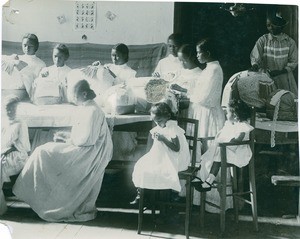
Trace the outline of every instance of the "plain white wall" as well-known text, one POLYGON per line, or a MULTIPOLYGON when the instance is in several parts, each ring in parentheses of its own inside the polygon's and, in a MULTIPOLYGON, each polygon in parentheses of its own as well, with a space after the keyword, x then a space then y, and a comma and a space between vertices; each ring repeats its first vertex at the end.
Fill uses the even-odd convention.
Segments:
POLYGON ((8 8, 3 6, 2 19, 2 39, 9 41, 20 42, 24 34, 28 32, 34 33, 38 36, 40 41, 50 41, 66 43, 83 43, 85 42, 103 44, 114 44, 120 42, 130 45, 137 44, 147 44, 165 42, 167 38, 173 31, 174 2, 137 2, 97 1, 97 26, 95 31, 75 31, 73 25, 75 1, 53 0, 11 0, 8 8), (109 11, 117 15, 113 22, 104 16, 109 11), (59 24, 56 16, 65 15, 66 21, 64 24, 59 24), (12 9, 19 10, 18 14, 9 15, 12 9), (87 40, 82 39, 83 34, 87 35, 87 40))

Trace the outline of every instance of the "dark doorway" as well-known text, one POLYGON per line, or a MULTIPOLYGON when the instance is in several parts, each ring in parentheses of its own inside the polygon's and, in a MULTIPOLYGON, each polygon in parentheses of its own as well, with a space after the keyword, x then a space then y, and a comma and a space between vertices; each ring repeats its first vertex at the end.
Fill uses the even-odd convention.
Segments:
MULTIPOLYGON (((218 42, 219 54, 219 60, 224 72, 224 85, 234 73, 248 69, 250 66, 250 53, 257 39, 267 31, 265 22, 267 13, 276 11, 281 7, 286 13, 288 9, 295 15, 292 20, 295 25, 293 34, 286 32, 292 37, 298 34, 297 6, 287 6, 283 7, 278 5, 262 4, 244 4, 247 10, 238 16, 234 17, 227 9, 234 3, 217 3, 183 2, 175 2, 174 25, 174 32, 180 32, 185 35, 189 43, 196 44, 201 38, 212 37, 218 42)), ((298 39, 293 39, 297 42, 298 39)), ((287 20, 291 22, 288 18, 287 20)))

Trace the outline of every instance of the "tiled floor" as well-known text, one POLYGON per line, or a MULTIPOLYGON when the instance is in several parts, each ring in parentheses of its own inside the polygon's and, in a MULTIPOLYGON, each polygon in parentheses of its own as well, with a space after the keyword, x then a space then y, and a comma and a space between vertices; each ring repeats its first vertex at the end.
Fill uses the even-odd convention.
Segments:
MULTIPOLYGON (((5 223, 11 227, 13 231, 12 235, 14 239, 92 239, 96 238, 113 239, 123 238, 127 239, 144 238, 159 238, 168 239, 185 238, 184 233, 184 215, 173 210, 168 217, 158 223, 154 223, 150 214, 146 214, 143 226, 142 235, 137 235, 136 231, 137 227, 137 207, 129 205, 129 201, 133 199, 135 195, 135 189, 131 182, 131 171, 121 171, 119 172, 109 172, 105 176, 102 188, 97 202, 97 206, 99 211, 96 219, 92 221, 83 223, 49 223, 42 220, 27 206, 23 203, 18 202, 13 198, 7 198, 11 199, 9 209, 6 215, 1 218, 0 222, 5 223)), ((293 219, 283 219, 281 215, 288 214, 295 214, 297 210, 298 191, 293 188, 276 187, 271 184, 270 179, 271 175, 276 173, 280 167, 280 173, 286 173, 281 169, 294 173, 298 173, 298 159, 290 159, 287 170, 285 162, 275 159, 274 157, 258 156, 256 160, 256 164, 259 224, 259 232, 254 232, 252 225, 249 208, 246 207, 241 213, 240 221, 237 225, 233 220, 231 211, 228 212, 226 224, 226 233, 225 238, 268 238, 273 239, 284 238, 300 238, 300 223, 293 219)), ((205 217, 205 229, 199 228, 199 208, 195 207, 193 213, 193 220, 191 226, 191 238, 219 238, 219 215, 207 213, 205 217)))

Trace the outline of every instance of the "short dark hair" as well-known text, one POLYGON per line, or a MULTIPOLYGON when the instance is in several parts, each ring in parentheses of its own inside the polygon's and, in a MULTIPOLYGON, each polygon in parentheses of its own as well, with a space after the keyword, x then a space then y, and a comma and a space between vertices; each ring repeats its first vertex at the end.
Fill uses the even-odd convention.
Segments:
POLYGON ((249 106, 243 101, 239 99, 231 99, 229 103, 229 107, 233 109, 234 111, 234 112, 240 121, 245 121, 251 117, 251 111, 249 106))
POLYGON ((112 49, 114 49, 118 52, 119 52, 124 56, 125 62, 128 62, 129 58, 129 49, 126 44, 122 43, 117 43, 119 44, 114 45, 112 49))
POLYGON ((200 51, 209 52, 211 57, 211 58, 216 59, 218 58, 217 49, 216 51, 217 47, 215 40, 214 40, 211 38, 207 38, 200 40, 197 44, 197 46, 202 50, 200 51))
POLYGON ((196 62, 197 60, 197 55, 195 46, 194 46, 190 44, 184 44, 179 48, 178 53, 180 52, 181 53, 185 56, 186 56, 186 58, 196 62))
POLYGON ((168 38, 168 40, 173 40, 175 44, 178 44, 176 45, 181 46, 184 42, 184 38, 183 34, 179 33, 172 33, 168 38))
POLYGON ((28 39, 35 47, 35 52, 38 50, 39 46, 39 42, 38 38, 35 34, 29 33, 27 33, 23 36, 22 41, 25 39, 28 39))
POLYGON ((158 117, 165 117, 171 119, 173 117, 173 113, 170 107, 167 103, 163 102, 159 102, 154 104, 153 104, 150 110, 150 112, 154 114, 158 117))
POLYGON ((55 45, 53 49, 57 49, 58 50, 62 53, 64 54, 65 58, 66 61, 69 57, 69 50, 67 46, 63 44, 58 44, 56 45, 55 45))

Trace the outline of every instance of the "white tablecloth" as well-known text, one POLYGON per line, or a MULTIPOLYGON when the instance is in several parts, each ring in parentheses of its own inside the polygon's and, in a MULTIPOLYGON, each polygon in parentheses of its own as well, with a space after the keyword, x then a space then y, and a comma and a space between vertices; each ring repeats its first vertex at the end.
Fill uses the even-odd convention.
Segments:
MULTIPOLYGON (((72 117, 78 117, 78 111, 76 112, 78 106, 68 104, 52 105, 35 105, 28 102, 20 102, 17 108, 17 113, 16 117, 21 119, 25 121, 29 127, 67 127, 72 125, 72 117)), ((112 116, 111 114, 107 114, 106 117, 108 124, 119 125, 131 123, 140 122, 151 121, 150 115, 138 115, 134 114, 126 115, 118 115, 112 116)))

